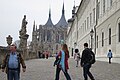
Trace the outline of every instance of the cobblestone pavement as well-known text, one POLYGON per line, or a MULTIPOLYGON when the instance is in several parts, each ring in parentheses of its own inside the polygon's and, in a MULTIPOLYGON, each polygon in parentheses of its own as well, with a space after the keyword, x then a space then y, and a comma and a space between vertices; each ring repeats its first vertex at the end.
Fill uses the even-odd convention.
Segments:
MULTIPOLYGON (((115 63, 119 63, 120 65, 120 57, 113 57, 111 60, 111 62, 115 63)), ((99 58, 95 58, 100 61, 108 62, 109 59, 106 57, 97 57, 99 58)))
MULTIPOLYGON (((27 71, 25 73, 21 72, 21 80, 54 80, 55 76, 55 67, 53 67, 54 58, 50 58, 48 59, 35 59, 26 61, 27 69, 27 71)), ((91 71, 95 77, 96 80, 120 80, 120 64, 116 63, 108 64, 108 62, 104 62, 98 61, 92 66, 91 71)), ((68 71, 72 79, 73 80, 83 80, 82 72, 82 68, 80 67, 81 66, 77 67, 74 65, 76 64, 74 59, 69 59, 69 64, 70 68, 69 71, 68 71)), ((0 70, 0 80, 6 80, 6 76, 4 72, 3 74, 0 70)), ((62 72, 60 74, 60 80, 66 80, 62 72)))

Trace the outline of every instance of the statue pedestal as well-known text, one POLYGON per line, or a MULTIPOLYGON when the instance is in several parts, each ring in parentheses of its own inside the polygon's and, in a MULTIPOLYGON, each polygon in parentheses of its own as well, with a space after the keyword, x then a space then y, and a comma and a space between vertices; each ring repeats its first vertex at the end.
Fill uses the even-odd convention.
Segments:
POLYGON ((28 55, 27 48, 27 40, 29 36, 30 35, 26 34, 23 36, 18 37, 20 38, 20 47, 19 45, 20 49, 21 50, 23 51, 23 56, 26 60, 28 55))

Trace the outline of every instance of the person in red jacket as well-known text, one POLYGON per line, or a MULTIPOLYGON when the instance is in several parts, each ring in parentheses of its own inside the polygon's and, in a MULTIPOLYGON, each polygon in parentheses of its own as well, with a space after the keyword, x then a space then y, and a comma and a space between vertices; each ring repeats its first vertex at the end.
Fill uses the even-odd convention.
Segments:
POLYGON ((59 75, 61 70, 62 70, 67 80, 71 80, 70 75, 69 77, 68 70, 69 68, 68 63, 69 53, 68 48, 66 44, 63 44, 62 46, 62 50, 60 51, 56 57, 60 58, 60 62, 56 67, 56 76, 55 80, 59 80, 59 75))

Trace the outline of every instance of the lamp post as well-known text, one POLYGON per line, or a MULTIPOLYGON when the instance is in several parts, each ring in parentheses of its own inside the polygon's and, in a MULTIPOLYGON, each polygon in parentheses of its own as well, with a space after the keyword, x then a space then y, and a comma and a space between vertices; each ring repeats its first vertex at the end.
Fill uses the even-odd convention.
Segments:
POLYGON ((92 28, 90 32, 91 40, 91 50, 93 47, 93 36, 94 32, 92 28))
POLYGON ((10 44, 11 46, 12 40, 13 39, 9 34, 7 38, 6 36, 6 40, 9 48, 10 44))

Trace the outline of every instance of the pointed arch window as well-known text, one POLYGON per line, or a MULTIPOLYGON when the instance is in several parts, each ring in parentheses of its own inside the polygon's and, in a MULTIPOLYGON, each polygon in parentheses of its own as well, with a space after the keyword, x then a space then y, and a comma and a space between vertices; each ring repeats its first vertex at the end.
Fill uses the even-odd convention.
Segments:
POLYGON ((43 41, 45 41, 45 33, 46 33, 44 29, 43 36, 43 41))
POLYGON ((118 40, 120 43, 120 23, 118 23, 118 40))
POLYGON ((56 50, 58 50, 58 45, 56 45, 56 50))
POLYGON ((64 40, 64 32, 62 32, 61 35, 61 40, 64 40))
POLYGON ((56 42, 59 43, 59 35, 57 33, 56 38, 56 42))
POLYGON ((47 34, 47 41, 50 42, 51 42, 51 33, 48 29, 47 34))

